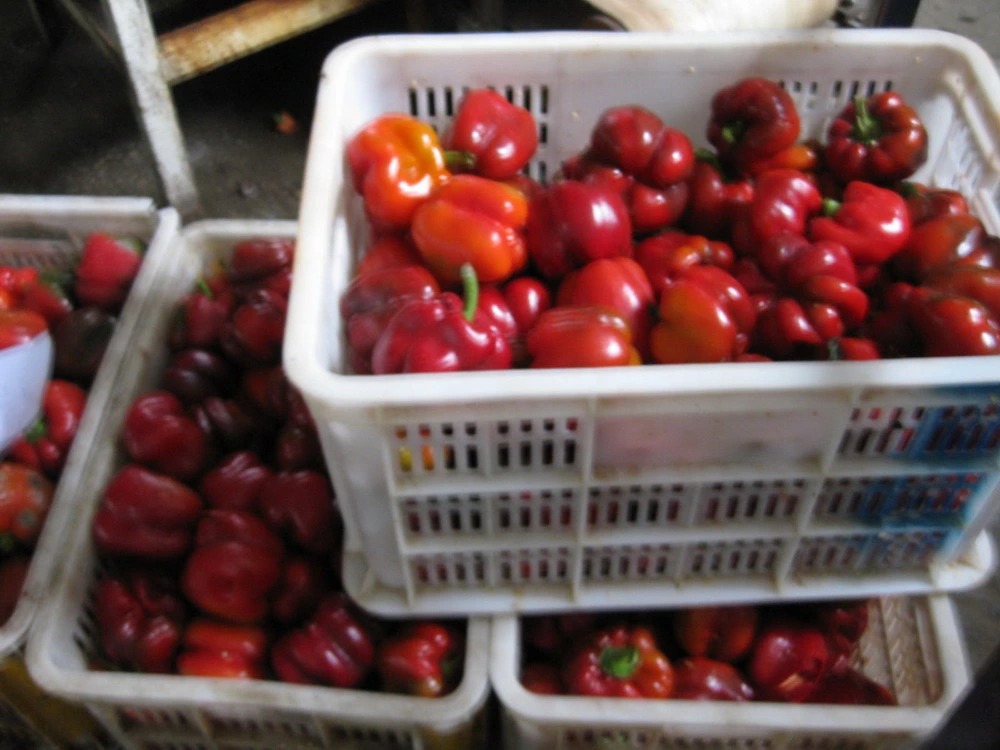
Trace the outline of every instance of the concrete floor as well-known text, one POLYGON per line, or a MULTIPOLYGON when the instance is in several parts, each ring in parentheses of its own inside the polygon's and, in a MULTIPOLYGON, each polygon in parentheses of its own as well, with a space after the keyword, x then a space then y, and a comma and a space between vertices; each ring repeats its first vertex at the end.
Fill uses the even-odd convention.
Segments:
MULTIPOLYGON (((31 21, 26 0, 5 0, 4 23, 0 25, 0 60, 5 68, 0 78, 0 192, 46 194, 147 195, 163 200, 154 167, 130 108, 127 83, 120 69, 72 24, 66 23, 58 43, 46 46, 31 21)), ((362 34, 406 30, 403 0, 387 0, 376 7, 176 87, 173 92, 206 216, 224 218, 295 218, 319 67, 328 52, 343 40, 362 34), (272 128, 272 116, 279 111, 289 111, 302 125, 295 135, 281 135, 272 128)), ((995 61, 1000 60, 1000 4, 995 0, 922 0, 914 26, 951 30, 982 44, 995 61)), ((982 588, 954 596, 964 626, 971 667, 980 670, 1000 644, 1000 576, 994 576, 982 588)), ((152 2, 160 26, 183 23, 192 3, 179 0, 152 2)), ((560 7, 561 18, 577 19, 587 9, 579 2, 560 7)), ((993 747, 984 739, 941 747, 993 747)), ((996 742, 1000 729, 982 735, 996 742)), ((476 20, 465 17, 464 24, 474 26, 476 20)), ((214 4, 205 2, 199 15, 214 4)))

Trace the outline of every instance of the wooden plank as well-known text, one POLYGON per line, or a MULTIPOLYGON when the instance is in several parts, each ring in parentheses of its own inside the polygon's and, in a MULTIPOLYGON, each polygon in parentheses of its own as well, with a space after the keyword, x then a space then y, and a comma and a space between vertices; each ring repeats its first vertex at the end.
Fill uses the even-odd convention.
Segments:
POLYGON ((360 9, 376 0, 250 0, 240 5, 159 36, 158 40, 163 74, 168 84, 173 85, 330 22, 360 9))

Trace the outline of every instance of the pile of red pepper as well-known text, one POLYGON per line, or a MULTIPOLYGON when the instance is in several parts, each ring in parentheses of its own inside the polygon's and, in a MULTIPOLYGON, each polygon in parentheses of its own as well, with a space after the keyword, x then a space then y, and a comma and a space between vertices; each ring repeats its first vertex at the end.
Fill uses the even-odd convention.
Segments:
POLYGON ((579 614, 525 618, 521 623, 525 658, 520 677, 525 688, 535 693, 607 697, 873 705, 896 705, 893 694, 852 666, 852 659, 869 621, 867 600, 788 605, 709 607, 680 610, 658 614, 612 615, 579 614))
POLYGON ((378 374, 490 369, 611 366, 615 365, 995 354, 1000 352, 1000 240, 989 235, 958 192, 906 182, 927 158, 928 135, 916 111, 895 91, 857 97, 835 118, 821 142, 801 140, 799 115, 792 97, 773 81, 749 77, 714 93, 704 136, 712 149, 695 149, 688 137, 639 104, 610 108, 601 114, 585 147, 562 165, 552 184, 542 185, 525 176, 540 139, 533 116, 489 88, 467 91, 443 136, 411 116, 392 114, 375 118, 349 141, 346 157, 355 189, 361 195, 374 237, 340 301, 353 372, 378 374))
POLYGON ((17 605, 33 550, 48 513, 55 485, 59 481, 86 405, 88 389, 94 379, 115 326, 117 316, 141 264, 143 247, 139 240, 96 232, 86 236, 76 268, 65 271, 39 270, 33 267, 0 266, 0 350, 22 344, 47 330, 53 339, 54 357, 53 378, 46 384, 40 416, 27 432, 9 448, 0 467, 0 604, 0 625, 7 621, 17 605))
POLYGON ((170 359, 157 389, 138 396, 127 411, 121 435, 126 461, 105 488, 91 531, 105 571, 97 585, 95 610, 106 668, 209 677, 269 679, 346 688, 361 687, 432 696, 452 690, 460 677, 463 631, 453 623, 416 623, 388 626, 362 613, 342 591, 338 575, 342 530, 312 417, 299 393, 286 380, 280 362, 294 248, 293 240, 261 238, 236 243, 227 266, 213 268, 178 305, 168 336, 170 359))

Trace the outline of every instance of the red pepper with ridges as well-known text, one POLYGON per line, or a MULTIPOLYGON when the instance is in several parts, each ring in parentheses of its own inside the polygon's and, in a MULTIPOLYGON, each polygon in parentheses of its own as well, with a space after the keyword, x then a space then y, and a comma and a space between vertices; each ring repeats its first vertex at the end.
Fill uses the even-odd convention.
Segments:
POLYGON ((443 695, 453 689, 457 671, 455 662, 459 654, 459 642, 449 629, 439 624, 427 622, 410 625, 401 634, 382 643, 378 653, 377 668, 385 691, 431 698, 443 695))
POLYGON ((236 243, 233 247, 226 273, 230 281, 237 286, 260 282, 290 267, 294 259, 295 241, 290 238, 253 238, 236 243))
POLYGON ((410 116, 401 114, 386 114, 370 122, 350 140, 347 146, 347 158, 355 190, 363 197, 366 211, 373 224, 380 229, 391 230, 405 228, 409 225, 417 208, 449 179, 450 175, 446 167, 445 156, 435 132, 430 126, 410 116))
POLYGON ((284 422, 289 416, 292 387, 288 381, 281 366, 277 366, 253 369, 244 373, 239 386, 239 400, 255 413, 260 414, 276 422, 284 422))
POLYGON ((746 179, 726 180, 714 154, 700 149, 688 184, 689 195, 682 223, 689 232, 716 240, 730 240, 733 226, 744 207, 752 201, 754 193, 754 185, 746 179))
POLYGON ((264 484, 273 474, 272 469, 262 463, 257 455, 251 451, 240 451, 226 456, 221 462, 203 476, 199 485, 199 490, 207 506, 211 508, 240 510, 250 512, 256 511, 261 490, 264 484))
POLYGON ((82 388, 70 382, 61 380, 50 380, 46 386, 42 403, 42 417, 11 448, 12 456, 23 463, 39 470, 54 479, 60 475, 78 429, 87 401, 87 394, 82 388))
POLYGON ((372 369, 375 374, 388 374, 408 372, 433 372, 510 369, 513 360, 510 345, 479 305, 479 290, 474 268, 466 263, 463 267, 464 300, 454 293, 446 292, 431 300, 412 300, 404 305, 391 320, 376 344, 372 354, 372 369))
POLYGON ((19 308, 29 310, 37 313, 46 319, 50 330, 54 330, 63 322, 74 307, 62 286, 54 275, 48 272, 43 272, 38 275, 32 283, 26 285, 22 290, 18 304, 19 308))
POLYGON ((790 95, 777 83, 763 78, 751 77, 719 90, 713 95, 706 137, 718 152, 723 162, 748 173, 754 163, 774 156, 795 143, 800 133, 800 121, 795 104, 790 95))
POLYGON ((918 284, 937 271, 951 265, 964 265, 984 267, 995 267, 1000 265, 1000 239, 988 233, 980 220, 971 214, 956 214, 937 217, 926 221, 912 229, 904 247, 890 262, 891 273, 900 280, 918 284))
POLYGON ((690 268, 699 265, 708 265, 715 266, 727 271, 732 270, 735 260, 734 253, 729 245, 723 242, 709 240, 702 236, 692 235, 676 230, 668 230, 636 244, 634 260, 644 269, 657 299, 665 288, 690 268))
POLYGON ((671 698, 678 700, 703 700, 741 702, 754 700, 754 690, 746 681, 738 670, 728 663, 698 656, 683 659, 674 664, 675 687, 671 698))
POLYGON ((213 396, 205 399, 189 409, 190 415, 201 431, 206 436, 213 455, 220 453, 224 454, 244 449, 252 448, 268 433, 270 425, 257 418, 255 414, 235 399, 224 399, 213 396))
POLYGON ((781 169, 764 173, 756 181, 752 200, 742 208, 733 226, 733 247, 743 254, 752 254, 769 237, 782 233, 804 234, 810 221, 822 209, 822 199, 815 185, 802 173, 795 170, 781 169))
POLYGON ((195 421, 186 415, 183 405, 177 397, 167 391, 152 391, 137 397, 126 414, 123 430, 123 441, 127 452, 134 461, 166 475, 184 481, 193 479, 201 473, 208 459, 208 438, 195 421))
POLYGON ((328 577, 323 566, 314 560, 301 556, 290 556, 285 560, 280 580, 271 595, 271 616, 280 623, 287 624, 301 621, 312 614, 322 597, 329 589, 328 577))
POLYGON ((189 488, 174 479, 135 465, 125 465, 108 484, 93 521, 93 538, 99 551, 108 555, 154 560, 181 558, 191 548, 195 526, 202 510, 202 499, 189 488))
POLYGON ((690 176, 694 162, 694 151, 689 139, 683 132, 666 126, 658 116, 644 107, 634 105, 608 108, 599 117, 591 133, 590 153, 599 161, 616 166, 645 183, 654 187, 663 188, 684 181, 690 176))
POLYGON ((77 298, 82 304, 95 306, 112 313, 117 312, 123 304, 141 265, 144 245, 140 240, 130 237, 117 238, 102 232, 94 232, 87 236, 76 271, 75 292, 77 298))
POLYGON ((565 180, 543 188, 530 201, 526 232, 528 251, 537 270, 546 278, 558 279, 573 269, 595 259, 632 255, 632 229, 626 205, 619 194, 608 188, 571 180, 565 180))
POLYGON ((531 368, 542 369, 555 368, 602 367, 641 365, 641 357, 632 343, 632 335, 627 321, 614 311, 600 307, 570 307, 556 306, 542 313, 526 337, 525 342, 531 368))
POLYGON ((815 242, 823 240, 837 242, 847 248, 856 264, 860 266, 884 263, 902 250, 906 245, 911 233, 909 214, 905 201, 897 192, 858 181, 849 183, 845 189, 843 202, 824 201, 824 216, 813 218, 809 224, 809 238, 815 242))
POLYGON ((277 363, 280 359, 287 308, 287 298, 278 293, 264 289, 258 289, 249 295, 244 302, 235 309, 219 333, 219 344, 224 354, 237 364, 249 367, 254 367, 277 363))
POLYGON ((53 334, 54 362, 54 375, 59 378, 72 380, 86 386, 90 384, 98 372, 105 351, 115 329, 115 318, 109 314, 94 307, 86 307, 72 310, 56 328, 53 334))
POLYGON ((365 621, 345 594, 332 592, 324 598, 308 621, 300 627, 285 634, 271 649, 271 663, 278 680, 291 683, 326 685, 343 688, 353 687, 363 682, 375 660, 376 648, 365 621))
POLYGON ((281 471, 323 470, 324 464, 322 449, 315 426, 300 424, 290 421, 281 427, 276 437, 273 458, 275 466, 281 471))
POLYGON ((36 313, 30 311, 17 309, 18 310, 0 310, 0 351, 29 342, 37 336, 47 331, 48 327, 44 318, 36 313))
POLYGON ((205 618, 198 618, 191 621, 184 630, 181 651, 176 660, 176 672, 186 676, 238 679, 263 679, 265 675, 265 666, 268 637, 264 629, 255 626, 234 624, 205 618))
POLYGON ((33 547, 40 533, 50 507, 53 493, 53 486, 41 473, 27 466, 11 462, 2 462, 0 466, 0 546, 10 548, 12 541, 27 547, 33 547))
POLYGON ((480 306, 494 322, 496 326, 507 339, 512 351, 513 363, 515 367, 524 366, 527 362, 525 338, 541 314, 552 306, 551 292, 542 281, 532 276, 522 276, 508 281, 500 286, 487 286, 480 290, 480 306))
POLYGON ((172 393, 186 404, 196 404, 210 397, 219 397, 227 394, 233 389, 235 378, 231 365, 217 353, 204 349, 186 349, 176 353, 172 358, 164 373, 162 381, 164 389, 172 393))
POLYGON ((659 649, 651 632, 643 627, 618 626, 594 634, 568 661, 563 672, 563 679, 570 694, 601 697, 644 698, 670 698, 674 687, 674 677, 672 665, 659 649))
POLYGON ((830 663, 830 654, 826 638, 820 630, 797 622, 777 620, 766 625, 759 634, 748 662, 747 673, 762 699, 798 703, 806 701, 825 677, 830 663))
POLYGON ((168 344, 172 351, 191 348, 212 349, 217 346, 224 327, 236 305, 236 295, 224 279, 216 279, 208 280, 200 279, 195 290, 182 299, 175 314, 168 335, 168 344))
POLYGON ((514 177, 527 165, 538 146, 537 126, 533 116, 527 109, 514 104, 495 91, 478 87, 465 93, 442 139, 448 165, 456 171, 469 171, 477 175, 494 180, 504 180, 514 177))
POLYGON ((673 618, 673 631, 676 641, 690 656, 705 657, 733 664, 742 659, 749 651, 756 635, 758 619, 756 606, 740 606, 688 608, 675 612, 673 618))
POLYGON ((1000 353, 1000 320, 982 303, 969 297, 929 288, 920 287, 913 290, 907 302, 907 310, 912 326, 916 330, 923 345, 923 355, 932 357, 945 356, 973 356, 992 355, 1000 353))
POLYGON ((105 577, 98 582, 95 600, 95 612, 103 650, 106 656, 118 666, 147 673, 168 673, 172 671, 175 655, 180 644, 182 624, 176 613, 183 608, 160 611, 148 609, 140 600, 126 580, 115 577, 105 577))
POLYGON ((521 270, 527 262, 527 251, 522 230, 528 217, 528 200, 521 192, 505 184, 473 175, 457 175, 440 188, 415 211, 412 222, 411 235, 424 263, 444 286, 461 282, 460 268, 467 263, 472 265, 479 280, 484 283, 501 281, 521 270))
POLYGON ((969 206, 964 196, 959 191, 941 188, 933 188, 917 182, 903 182, 895 188, 906 201, 910 219, 911 227, 915 228, 926 221, 943 216, 959 215, 969 213, 969 206))
POLYGON ((268 478, 261 487, 258 505, 261 515, 273 529, 307 552, 325 553, 330 551, 334 543, 335 515, 332 491, 325 475, 315 471, 297 471, 293 472, 279 472, 268 478))
POLYGON ((825 155, 826 167, 844 183, 860 180, 879 185, 890 185, 911 176, 925 161, 927 156, 927 134, 919 115, 898 93, 889 91, 875 94, 867 98, 858 96, 846 106, 828 128, 825 155))

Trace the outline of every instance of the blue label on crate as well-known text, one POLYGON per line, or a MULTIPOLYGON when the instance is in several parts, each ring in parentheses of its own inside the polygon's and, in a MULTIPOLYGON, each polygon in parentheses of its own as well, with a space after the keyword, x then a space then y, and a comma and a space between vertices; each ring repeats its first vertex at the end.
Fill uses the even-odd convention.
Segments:
POLYGON ((991 398, 978 404, 973 404, 928 408, 918 427, 907 457, 916 460, 967 459, 988 457, 996 454, 1000 443, 1000 401, 995 401, 991 398))
POLYGON ((864 523, 895 529, 937 527, 961 528, 978 505, 985 478, 982 473, 956 473, 882 478, 871 482, 866 488, 856 512, 856 517, 864 523))

